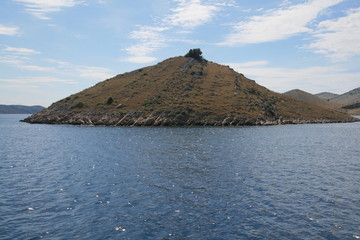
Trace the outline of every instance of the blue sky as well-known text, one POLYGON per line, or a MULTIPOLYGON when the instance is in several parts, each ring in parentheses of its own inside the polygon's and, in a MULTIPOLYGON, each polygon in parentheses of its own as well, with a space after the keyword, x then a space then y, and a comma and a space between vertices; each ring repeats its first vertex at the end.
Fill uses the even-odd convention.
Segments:
POLYGON ((157 63, 170 57, 184 55, 190 48, 201 48, 204 56, 208 60, 229 66, 273 91, 282 92, 297 88, 313 93, 325 91, 343 93, 360 86, 360 0, 238 0, 144 0, 138 1, 126 0, 3 0, 0 3, 0 104, 17 104, 49 106, 53 102, 92 86, 98 82, 119 74, 157 63))

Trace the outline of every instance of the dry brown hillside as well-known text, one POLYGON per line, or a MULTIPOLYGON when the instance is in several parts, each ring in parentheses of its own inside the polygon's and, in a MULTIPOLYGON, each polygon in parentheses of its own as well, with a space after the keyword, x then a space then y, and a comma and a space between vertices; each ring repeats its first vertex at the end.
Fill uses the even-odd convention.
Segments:
POLYGON ((259 85, 228 67, 204 60, 190 57, 173 57, 155 65, 143 68, 127 73, 121 74, 59 101, 53 104, 48 108, 37 114, 31 116, 23 121, 35 123, 74 124, 99 125, 136 125, 140 126, 149 125, 241 125, 321 122, 338 122, 355 121, 348 115, 343 113, 298 101, 288 96, 273 92, 259 85))

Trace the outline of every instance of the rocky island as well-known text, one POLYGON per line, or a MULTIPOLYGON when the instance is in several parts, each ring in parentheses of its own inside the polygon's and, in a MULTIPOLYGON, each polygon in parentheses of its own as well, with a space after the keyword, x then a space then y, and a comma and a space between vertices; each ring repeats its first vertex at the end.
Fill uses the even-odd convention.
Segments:
POLYGON ((100 82, 94 86, 54 103, 49 107, 23 120, 30 123, 89 125, 124 126, 189 126, 194 125, 207 126, 269 125, 278 124, 322 123, 345 122, 352 122, 358 120, 343 112, 325 108, 297 100, 289 96, 273 92, 263 87, 227 66, 208 61, 203 58, 200 49, 192 49, 185 56, 169 58, 155 65, 118 75, 110 79, 100 82))

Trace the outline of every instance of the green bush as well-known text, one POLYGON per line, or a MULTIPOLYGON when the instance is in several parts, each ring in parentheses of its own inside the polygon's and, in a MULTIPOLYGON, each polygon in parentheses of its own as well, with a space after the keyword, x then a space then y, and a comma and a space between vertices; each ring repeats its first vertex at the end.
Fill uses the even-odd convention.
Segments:
POLYGON ((109 97, 106 102, 107 105, 109 105, 113 103, 113 98, 111 97, 109 97))
POLYGON ((83 108, 85 106, 84 103, 80 102, 75 105, 71 107, 71 109, 78 108, 83 108))
POLYGON ((198 49, 193 49, 189 50, 189 52, 184 56, 186 57, 190 57, 200 61, 203 60, 202 54, 202 50, 201 52, 200 48, 196 48, 198 49))
POLYGON ((353 109, 360 108, 360 102, 357 103, 345 106, 341 107, 344 109, 353 109))

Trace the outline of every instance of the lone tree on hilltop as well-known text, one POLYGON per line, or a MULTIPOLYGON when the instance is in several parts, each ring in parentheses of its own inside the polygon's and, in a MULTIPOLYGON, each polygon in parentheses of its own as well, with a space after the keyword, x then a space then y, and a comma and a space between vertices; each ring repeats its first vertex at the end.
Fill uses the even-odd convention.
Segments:
POLYGON ((190 57, 195 59, 199 61, 202 61, 203 59, 202 54, 202 50, 201 52, 200 48, 195 48, 197 49, 190 49, 188 53, 184 56, 186 57, 190 57))

